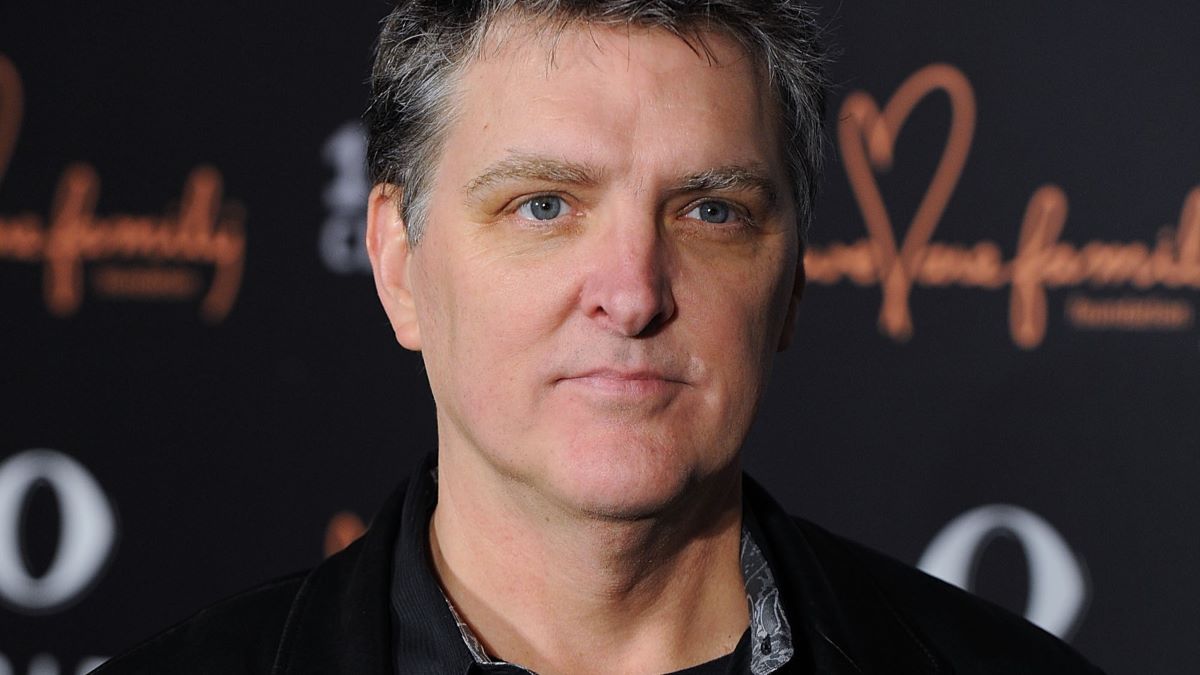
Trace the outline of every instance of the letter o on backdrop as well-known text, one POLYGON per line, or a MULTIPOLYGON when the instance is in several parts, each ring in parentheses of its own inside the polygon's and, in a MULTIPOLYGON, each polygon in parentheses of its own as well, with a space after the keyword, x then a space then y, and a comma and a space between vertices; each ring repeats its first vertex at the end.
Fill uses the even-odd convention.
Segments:
POLYGON ((988 543, 1000 532, 1010 532, 1022 544, 1028 564, 1030 588, 1024 618, 1065 640, 1078 624, 1086 604, 1088 592, 1083 567, 1062 537, 1047 521, 1029 510, 1014 505, 994 504, 977 507, 959 516, 946 525, 931 541, 918 563, 920 569, 949 583, 969 591, 972 587, 977 564, 988 543))
POLYGON ((111 504, 95 478, 80 463, 63 453, 47 449, 31 449, 12 456, 0 463, 0 600, 25 613, 45 613, 54 611, 78 598, 96 579, 111 555, 116 537, 116 520, 111 504), (45 574, 39 577, 31 576, 23 561, 20 527, 23 506, 29 493, 39 481, 44 481, 53 491, 58 501, 61 521, 57 550, 45 574))

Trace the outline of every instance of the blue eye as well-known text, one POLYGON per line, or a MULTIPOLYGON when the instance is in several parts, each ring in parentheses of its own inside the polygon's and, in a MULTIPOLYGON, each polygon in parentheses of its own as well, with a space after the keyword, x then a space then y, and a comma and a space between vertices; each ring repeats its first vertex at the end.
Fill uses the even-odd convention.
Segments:
POLYGON ((517 213, 525 218, 533 220, 553 220, 567 211, 567 206, 562 198, 552 195, 541 195, 526 201, 519 206, 517 213))
POLYGON ((686 217, 697 219, 707 223, 722 224, 729 222, 733 215, 730 208, 727 204, 716 201, 706 201, 701 203, 686 214, 686 217))

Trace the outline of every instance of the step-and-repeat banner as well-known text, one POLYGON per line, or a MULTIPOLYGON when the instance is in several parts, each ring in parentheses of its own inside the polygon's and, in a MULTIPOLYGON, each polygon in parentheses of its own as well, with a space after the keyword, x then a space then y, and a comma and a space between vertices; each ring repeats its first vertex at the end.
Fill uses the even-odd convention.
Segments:
MULTIPOLYGON (((780 358, 767 401, 748 442, 747 466, 788 508, 1022 613, 1113 672, 1184 673, 1200 662, 1200 536, 1200 328, 1200 46, 1200 6, 1193 3, 948 3, 830 3, 824 14, 838 52, 828 118, 831 159, 806 258, 809 281, 796 344, 780 358)), ((435 441, 432 404, 418 358, 396 345, 374 294, 362 241, 367 191, 359 117, 381 3, 269 2, 250 3, 4 3, 0 19, 0 675, 77 673, 205 604, 264 579, 312 565, 353 537, 396 482, 435 441)))

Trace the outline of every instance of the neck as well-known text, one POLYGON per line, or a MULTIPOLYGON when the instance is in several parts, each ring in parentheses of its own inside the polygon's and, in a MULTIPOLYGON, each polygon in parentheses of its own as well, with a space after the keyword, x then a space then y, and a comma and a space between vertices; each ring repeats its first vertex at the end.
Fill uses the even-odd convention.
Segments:
POLYGON ((492 657, 516 663, 541 673, 669 672, 707 661, 732 651, 749 622, 740 558, 741 511, 740 472, 736 466, 712 478, 655 516, 620 519, 570 511, 538 497, 536 491, 474 465, 453 453, 441 453, 437 505, 429 528, 433 563, 446 594, 492 657))

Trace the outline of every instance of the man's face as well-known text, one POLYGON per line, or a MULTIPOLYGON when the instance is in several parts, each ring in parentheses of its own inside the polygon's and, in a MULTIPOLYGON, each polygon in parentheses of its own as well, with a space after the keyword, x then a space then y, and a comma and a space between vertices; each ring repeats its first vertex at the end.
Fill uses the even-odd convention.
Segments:
POLYGON ((568 28, 550 50, 547 40, 515 27, 465 71, 459 117, 448 131, 431 191, 426 227, 419 244, 403 253, 399 284, 411 293, 413 327, 396 329, 406 346, 422 350, 437 407, 441 452, 522 484, 562 506, 582 512, 627 518, 654 514, 704 479, 737 466, 738 451, 763 391, 773 354, 784 343, 800 285, 797 281, 798 235, 773 98, 762 78, 735 43, 718 35, 704 36, 716 62, 663 30, 568 28))

